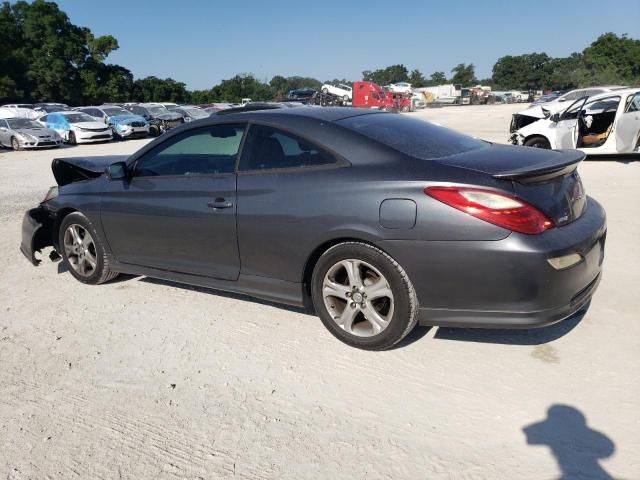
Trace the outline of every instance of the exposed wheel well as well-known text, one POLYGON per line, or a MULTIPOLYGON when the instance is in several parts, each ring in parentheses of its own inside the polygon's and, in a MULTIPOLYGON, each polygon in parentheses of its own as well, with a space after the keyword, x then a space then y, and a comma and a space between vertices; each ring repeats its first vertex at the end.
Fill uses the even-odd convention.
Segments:
POLYGON ((61 224, 65 217, 74 212, 79 211, 72 208, 64 208, 57 212, 56 218, 51 231, 52 242, 57 251, 59 251, 58 239, 59 237, 59 231, 61 224))
POLYGON ((323 254, 325 252, 332 247, 341 243, 348 242, 357 242, 374 246, 380 249, 380 247, 372 243, 372 242, 352 237, 344 237, 330 240, 318 246, 311 254, 306 261, 303 274, 303 292, 305 296, 305 301, 311 298, 311 278, 315 267, 319 259, 323 254))

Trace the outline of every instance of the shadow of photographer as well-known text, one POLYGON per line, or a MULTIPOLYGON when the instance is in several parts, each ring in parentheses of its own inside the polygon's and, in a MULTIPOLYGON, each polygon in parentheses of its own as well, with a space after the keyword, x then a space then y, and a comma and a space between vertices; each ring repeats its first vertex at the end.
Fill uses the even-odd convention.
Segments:
POLYGON ((615 450, 614 442, 604 434, 591 428, 587 425, 585 416, 576 408, 566 405, 557 404, 551 406, 547 412, 547 418, 539 422, 523 427, 528 445, 543 445, 548 446, 553 454, 562 473, 560 480, 614 480, 612 476, 607 473, 599 464, 599 460, 612 456, 615 450))

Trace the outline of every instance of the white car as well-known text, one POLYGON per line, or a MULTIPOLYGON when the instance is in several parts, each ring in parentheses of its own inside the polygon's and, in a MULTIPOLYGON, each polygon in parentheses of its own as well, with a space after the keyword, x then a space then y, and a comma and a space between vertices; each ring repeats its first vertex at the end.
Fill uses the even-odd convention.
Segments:
POLYGON ((412 93, 413 89, 412 88, 412 84, 405 82, 397 82, 399 83, 394 83, 387 86, 388 90, 395 93, 412 93))
POLYGON ((640 88, 632 88, 612 91, 593 96, 578 99, 561 112, 554 113, 545 119, 539 120, 518 130, 511 135, 510 140, 512 144, 542 148, 561 149, 578 149, 590 155, 607 154, 627 154, 636 152, 640 153, 640 88))
POLYGON ((43 125, 54 130, 68 143, 74 145, 80 143, 88 143, 110 141, 112 138, 112 132, 111 127, 103 122, 98 122, 92 117, 84 113, 76 111, 62 111, 47 114, 40 118, 39 122, 43 125))
POLYGON ((352 97, 352 87, 348 85, 344 84, 333 85, 331 84, 324 84, 321 88, 322 93, 335 95, 342 98, 346 102, 351 101, 352 97))
POLYGON ((3 105, 0 109, 0 118, 16 118, 37 119, 41 114, 35 110, 31 107, 20 106, 20 104, 14 104, 12 105, 3 105))
POLYGON ((511 129, 511 133, 518 129, 523 127, 540 119, 547 118, 548 116, 566 109, 569 104, 578 99, 625 88, 620 86, 603 86, 599 87, 594 87, 572 90, 553 100, 540 104, 532 105, 525 110, 512 115, 511 129))

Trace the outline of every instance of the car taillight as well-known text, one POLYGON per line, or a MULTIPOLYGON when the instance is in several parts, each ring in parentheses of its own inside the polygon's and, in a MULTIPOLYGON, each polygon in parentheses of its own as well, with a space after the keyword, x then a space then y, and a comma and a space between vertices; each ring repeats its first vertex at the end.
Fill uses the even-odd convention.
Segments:
POLYGON ((461 187, 427 187, 423 191, 428 195, 450 206, 482 220, 513 231, 526 234, 539 234, 550 228, 556 227, 554 222, 536 208, 520 199, 510 195, 482 189, 461 187))

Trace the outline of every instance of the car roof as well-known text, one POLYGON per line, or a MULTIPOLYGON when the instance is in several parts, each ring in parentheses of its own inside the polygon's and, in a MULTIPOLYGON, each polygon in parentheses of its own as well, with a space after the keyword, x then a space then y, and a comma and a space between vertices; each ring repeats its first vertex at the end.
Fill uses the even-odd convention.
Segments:
POLYGON ((239 109, 232 112, 227 113, 223 110, 218 115, 214 115, 210 118, 221 119, 261 119, 272 118, 276 116, 282 116, 286 118, 297 117, 303 117, 332 122, 352 117, 368 114, 380 114, 385 112, 376 110, 348 107, 321 107, 309 106, 307 107, 283 108, 273 108, 261 110, 248 110, 244 112, 239 109))
POLYGON ((588 98, 589 102, 603 98, 606 98, 612 96, 622 95, 635 93, 640 92, 640 86, 635 88, 627 88, 612 90, 595 95, 593 95, 588 98))

